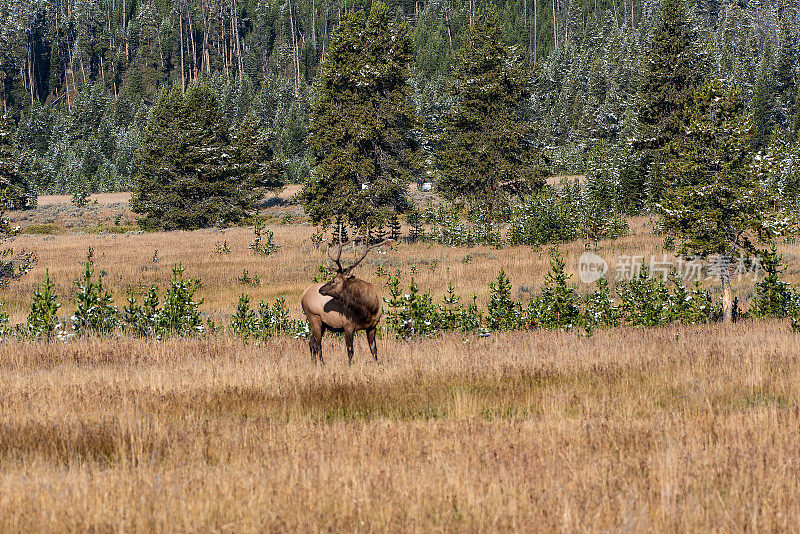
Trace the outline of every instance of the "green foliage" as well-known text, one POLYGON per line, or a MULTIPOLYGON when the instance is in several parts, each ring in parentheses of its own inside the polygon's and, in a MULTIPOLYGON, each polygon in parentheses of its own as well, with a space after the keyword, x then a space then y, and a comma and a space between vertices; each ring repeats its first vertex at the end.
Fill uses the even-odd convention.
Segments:
POLYGON ((184 96, 177 84, 161 92, 144 131, 142 145, 137 155, 136 187, 131 202, 132 210, 143 215, 138 222, 144 229, 192 229, 236 223, 242 219, 265 188, 280 185, 279 174, 263 152, 264 143, 257 138, 252 119, 245 121, 238 132, 238 137, 232 141, 227 125, 221 115, 216 97, 207 86, 195 85, 184 96))
POLYGON ((680 254, 705 256, 715 254, 732 256, 740 252, 749 252, 753 240, 770 240, 783 230, 782 218, 777 214, 772 201, 769 187, 758 179, 750 150, 752 133, 751 124, 743 115, 744 108, 736 89, 725 90, 719 80, 703 84, 694 97, 695 105, 685 139, 673 144, 670 151, 672 156, 665 166, 668 188, 660 208, 665 232, 681 240, 678 250, 680 254))
POLYGON ((71 203, 78 208, 82 208, 88 205, 89 201, 89 193, 86 187, 80 186, 73 194, 71 199, 71 203))
POLYGON ((215 244, 214 254, 219 255, 225 255, 230 254, 231 250, 226 239, 223 243, 217 242, 215 244))
POLYGON ((394 22, 385 3, 373 3, 367 18, 360 10, 351 10, 343 16, 337 32, 331 42, 316 86, 317 98, 310 112, 310 142, 315 154, 314 172, 304 185, 300 197, 305 209, 315 224, 326 224, 339 215, 355 227, 362 227, 370 220, 385 220, 391 212, 402 212, 407 208, 406 187, 421 171, 421 160, 414 132, 417 124, 408 83, 412 53, 408 25, 394 22))
POLYGON ((263 301, 259 303, 258 311, 251 309, 249 296, 242 294, 239 299, 235 313, 231 320, 229 328, 231 332, 245 339, 265 340, 277 336, 290 336, 296 338, 307 337, 309 331, 307 322, 290 319, 289 312, 285 299, 281 297, 277 298, 275 303, 271 306, 263 301))
POLYGON ((205 330, 199 309, 202 299, 195 301, 195 294, 202 284, 199 279, 183 278, 184 268, 180 263, 172 267, 172 278, 164 298, 163 306, 159 307, 158 289, 152 285, 140 306, 133 295, 129 296, 122 313, 122 322, 123 330, 137 336, 146 337, 152 336, 160 339, 167 336, 189 336, 202 334, 205 330))
MULTIPOLYGON (((430 226, 429 232, 425 233, 420 229, 420 235, 431 241, 448 246, 473 246, 481 244, 492 245, 499 245, 501 241, 500 232, 486 215, 485 211, 478 209, 469 210, 464 214, 462 208, 455 204, 440 204, 436 207, 430 206, 425 210, 424 219, 430 226)), ((417 229, 414 230, 415 239, 419 239, 417 235, 417 229)))
POLYGON ((557 247, 553 247, 550 252, 550 270, 545 276, 545 282, 540 295, 533 304, 536 311, 536 325, 546 328, 568 330, 581 325, 581 313, 577 303, 577 298, 575 294, 575 286, 568 283, 572 275, 566 275, 564 271, 565 263, 557 247))
POLYGON ((13 141, 11 124, 6 115, 0 118, 0 190, 3 194, 3 209, 19 209, 27 207, 36 200, 32 193, 28 184, 20 172, 21 159, 14 146, 13 141))
POLYGON ((591 293, 587 294, 581 320, 587 332, 591 333, 598 327, 616 327, 621 325, 621 318, 619 306, 615 304, 615 300, 611 295, 610 286, 605 278, 599 278, 596 283, 596 289, 591 293))
POLYGON ((437 189, 447 199, 465 199, 485 205, 489 221, 502 215, 506 191, 526 192, 544 183, 538 172, 536 156, 529 143, 532 125, 520 115, 520 107, 529 94, 529 82, 519 59, 501 38, 496 14, 491 11, 477 17, 456 56, 450 96, 455 103, 444 116, 437 157, 440 173, 437 189))
POLYGON ((407 221, 411 228, 409 234, 409 238, 412 242, 420 240, 425 237, 425 230, 423 224, 423 216, 419 210, 412 206, 407 215, 407 221))
POLYGON ((335 274, 335 272, 327 268, 323 259, 317 269, 317 272, 314 277, 313 280, 314 283, 325 283, 331 280, 335 274))
POLYGON ((49 275, 49 270, 46 270, 46 274, 42 284, 37 284, 30 309, 27 319, 27 325, 24 332, 28 336, 41 339, 51 339, 60 333, 62 325, 57 316, 61 304, 57 302, 57 297, 54 291, 55 285, 49 275))
POLYGON ((256 216, 253 227, 254 238, 249 247, 256 255, 268 256, 276 252, 283 245, 278 245, 273 242, 274 236, 271 230, 264 231, 266 225, 265 224, 260 216, 256 216))
POLYGON ((607 186, 603 186, 592 179, 582 188, 579 182, 562 181, 558 188, 546 188, 532 195, 526 197, 513 207, 509 222, 510 226, 507 239, 510 245, 537 245, 566 242, 581 238, 595 241, 606 238, 614 238, 628 234, 628 222, 616 207, 616 202, 613 198, 603 199, 605 195, 616 195, 614 191, 609 192, 607 186))
POLYGON ((515 301, 513 301, 511 293, 511 283, 509 279, 502 268, 501 269, 495 282, 490 283, 490 296, 488 304, 487 325, 489 329, 498 331, 513 330, 518 327, 521 314, 519 307, 515 301))
POLYGON ((637 273, 629 280, 621 281, 618 288, 621 300, 620 309, 621 316, 624 322, 632 326, 644 326, 651 327, 665 324, 668 312, 669 292, 662 278, 655 278, 651 276, 647 267, 643 263, 637 273))
POLYGON ((104 288, 101 274, 94 281, 94 252, 90 246, 84 266, 83 278, 77 282, 76 303, 77 307, 72 317, 72 327, 77 335, 95 334, 100 335, 109 333, 115 329, 118 323, 117 308, 113 303, 112 294, 104 288))
POLYGON ((257 329, 257 315, 255 311, 251 309, 249 295, 241 294, 237 304, 236 311, 231 320, 230 327, 230 331, 240 336, 245 339, 252 337, 257 329))
POLYGON ((757 150, 766 146, 769 142, 775 121, 775 81, 773 75, 774 63, 771 40, 766 40, 762 60, 752 101, 752 118, 753 126, 752 147, 757 150))
POLYGON ((430 336, 449 331, 457 331, 465 333, 484 331, 483 318, 475 302, 477 297, 473 296, 472 302, 465 307, 461 304, 453 286, 449 285, 448 291, 440 305, 435 305, 429 292, 421 293, 412 275, 407 293, 401 285, 399 270, 394 276, 389 274, 387 284, 390 296, 384 300, 389 307, 386 317, 387 327, 399 339, 406 339, 421 336, 430 336))
POLYGON ((663 319, 667 322, 678 322, 686 324, 700 324, 708 322, 714 318, 716 314, 711 298, 707 290, 702 289, 699 281, 695 281, 691 289, 687 289, 680 278, 673 274, 670 279, 674 289, 668 298, 668 307, 663 319))
POLYGON ((760 252, 760 264, 765 273, 765 278, 756 284, 756 293, 751 310, 753 316, 761 318, 781 318, 794 315, 800 301, 798 294, 787 284, 780 279, 781 274, 786 268, 782 262, 782 258, 773 244, 770 250, 764 250, 760 252))
POLYGON ((694 92, 699 80, 699 63, 693 43, 693 39, 679 0, 665 0, 662 6, 660 18, 652 32, 647 52, 639 97, 642 103, 638 117, 643 129, 640 144, 648 149, 660 150, 681 137, 685 126, 685 111, 692 108, 694 92))
POLYGON ((184 267, 180 263, 172 267, 172 278, 165 295, 159 325, 165 335, 178 336, 195 335, 203 332, 203 324, 200 316, 199 305, 203 303, 203 299, 195 300, 195 294, 202 284, 199 279, 183 278, 184 267))
POLYGON ((399 241, 401 234, 401 225, 397 214, 391 214, 389 221, 389 238, 397 243, 399 241))
POLYGON ((273 152, 269 138, 260 130, 256 117, 252 114, 248 114, 234 129, 231 138, 231 143, 235 149, 233 165, 236 166, 238 178, 240 182, 238 192, 245 200, 246 205, 252 206, 264 196, 265 192, 277 193, 284 187, 285 171, 283 164, 274 160, 273 152))
POLYGON ((400 284, 399 271, 394 277, 390 276, 387 284, 390 296, 386 301, 390 309, 387 313, 387 326, 399 338, 405 338, 434 335, 439 332, 440 324, 438 310, 434 304, 430 293, 420 293, 413 276, 409 284, 408 292, 404 292, 400 284))
POLYGON ((248 269, 243 269, 242 275, 236 279, 242 285, 256 287, 261 285, 261 278, 257 274, 250 276, 248 269))
POLYGON ((138 337, 147 337, 160 335, 160 320, 159 299, 156 285, 151 285, 146 296, 144 297, 142 305, 138 305, 135 297, 131 294, 127 300, 127 304, 123 307, 122 318, 122 325, 124 331, 138 337))

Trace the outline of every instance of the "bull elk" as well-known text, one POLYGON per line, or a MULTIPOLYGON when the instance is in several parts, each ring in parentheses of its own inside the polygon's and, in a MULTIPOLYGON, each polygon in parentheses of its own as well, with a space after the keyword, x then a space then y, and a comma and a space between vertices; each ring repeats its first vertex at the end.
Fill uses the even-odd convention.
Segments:
POLYGON ((324 364, 321 341, 325 331, 343 332, 348 356, 348 363, 352 364, 354 351, 353 342, 355 331, 365 330, 371 353, 377 362, 376 328, 381 318, 381 299, 372 284, 356 277, 352 273, 353 269, 360 264, 370 251, 391 241, 387 240, 380 243, 365 247, 360 257, 346 269, 341 265, 341 257, 343 244, 340 240, 336 257, 331 256, 332 246, 327 249, 328 257, 333 261, 337 269, 336 274, 332 280, 324 284, 318 283, 310 286, 301 294, 301 303, 303 311, 309 323, 311 335, 309 342, 312 360, 316 363, 317 359, 324 364))

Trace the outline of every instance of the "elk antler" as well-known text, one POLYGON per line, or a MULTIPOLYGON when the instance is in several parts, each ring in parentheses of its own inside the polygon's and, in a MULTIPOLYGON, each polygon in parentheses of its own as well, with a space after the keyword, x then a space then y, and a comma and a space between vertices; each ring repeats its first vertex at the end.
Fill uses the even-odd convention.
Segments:
POLYGON ((340 262, 341 255, 342 253, 343 243, 340 239, 339 243, 336 258, 333 258, 330 253, 333 248, 332 246, 328 246, 327 252, 328 258, 336 264, 338 272, 343 272, 342 266, 340 262))
POLYGON ((359 265, 371 250, 393 242, 395 241, 391 239, 387 239, 372 245, 365 246, 364 250, 360 258, 343 271, 341 271, 345 274, 349 274, 355 267, 359 265))

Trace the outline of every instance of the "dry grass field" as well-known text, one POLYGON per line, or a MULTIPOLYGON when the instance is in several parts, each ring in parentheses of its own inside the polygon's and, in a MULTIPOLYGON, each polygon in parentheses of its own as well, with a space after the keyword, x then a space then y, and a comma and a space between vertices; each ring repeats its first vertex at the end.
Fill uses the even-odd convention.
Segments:
MULTIPOLYGON (((800 520, 800 348, 786 321, 599 331, 591 339, 572 333, 533 331, 478 337, 452 335, 410 342, 379 338, 380 365, 371 362, 363 335, 356 337, 356 364, 348 369, 341 339, 325 338, 326 367, 313 366, 303 340, 278 339, 256 346, 224 336, 193 340, 86 339, 67 343, 0 343, 0 531, 595 531, 794 531, 800 520)), ((269 226, 282 248, 274 256, 257 257, 248 250, 252 229, 142 234, 94 234, 22 235, 12 245, 38 253, 36 269, 0 294, 16 321, 24 321, 32 289, 49 268, 67 316, 73 311, 74 284, 89 245, 119 305, 128 290, 139 291, 153 282, 164 288, 173 263, 183 262, 188 276, 202 278, 203 313, 225 325, 242 291, 257 300, 285 296, 294 316, 301 316, 297 299, 323 257, 308 240, 314 229, 306 225, 269 226), (237 280, 244 268, 262 279, 259 287, 242 286, 237 280), (215 244, 227 241, 232 253, 214 255, 215 244)), ((402 244, 385 254, 372 256, 358 269, 361 276, 381 284, 376 267, 408 273, 414 265, 419 286, 440 297, 451 280, 459 294, 486 301, 489 283, 503 266, 523 299, 540 285, 548 265, 547 251, 524 247, 455 249, 426 244, 402 244)), ((660 239, 649 234, 648 220, 638 219, 631 237, 603 243, 594 251, 604 256, 661 254, 660 239)), ((584 243, 561 247, 573 274, 584 243)), ((783 249, 790 261, 787 279, 797 283, 796 245, 783 249)), ((741 297, 753 291, 750 283, 739 285, 741 297)))

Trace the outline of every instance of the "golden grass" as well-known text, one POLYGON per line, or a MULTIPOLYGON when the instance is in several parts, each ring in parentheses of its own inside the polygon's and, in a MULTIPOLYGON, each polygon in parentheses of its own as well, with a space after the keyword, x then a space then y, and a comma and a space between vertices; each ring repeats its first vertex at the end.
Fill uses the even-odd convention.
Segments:
MULTIPOLYGON (((791 531, 800 523, 800 368, 797 339, 784 321, 601 331, 589 339, 572 333, 530 331, 481 338, 452 335, 410 342, 379 338, 380 365, 372 364, 363 336, 356 339, 356 364, 348 368, 341 339, 325 337, 326 367, 312 366, 305 341, 281 339, 250 346, 225 336, 196 340, 85 339, 64 344, 9 342, 0 345, 0 531, 471 531, 736 531, 791 531)), ((35 250, 40 260, 34 271, 2 292, 17 320, 23 320, 33 287, 49 268, 67 313, 87 247, 94 246, 97 265, 120 305, 127 290, 168 282, 171 264, 183 261, 188 275, 203 279, 204 312, 225 324, 242 290, 257 300, 286 296, 293 316, 301 316, 297 299, 323 257, 310 246, 310 226, 272 226, 276 241, 285 246, 267 259, 249 253, 250 229, 107 236, 86 235, 20 236, 13 247, 35 250), (260 287, 242 287, 236 280, 244 268, 263 279, 260 287), (213 255, 214 243, 228 241, 230 255, 213 255)), ((377 283, 376 266, 407 272, 415 264, 419 286, 441 296, 451 280, 459 293, 487 300, 488 285, 502 265, 517 287, 539 288, 548 265, 547 252, 526 247, 454 249, 427 244, 401 244, 388 254, 370 256, 358 274, 377 283)), ((646 219, 637 219, 630 237, 599 244, 602 256, 661 254, 659 239, 649 234, 646 219)), ((563 245, 568 271, 574 274, 583 243, 563 245)), ((789 280, 797 281, 796 265, 790 265, 789 280)), ((798 246, 782 248, 795 256, 798 246)))
POLYGON ((798 440, 800 375, 795 338, 783 323, 604 331, 588 339, 565 333, 528 332, 464 341, 458 335, 409 343, 381 340, 382 365, 372 364, 360 339, 356 366, 346 367, 341 344, 328 340, 329 366, 313 367, 302 341, 276 340, 264 346, 245 345, 227 338, 156 343, 123 339, 114 341, 87 340, 69 344, 7 344, 0 347, 0 530, 334 530, 448 531, 657 530, 792 530, 800 519, 800 444, 798 440))
MULTIPOLYGON (((165 288, 171 275, 171 266, 182 261, 188 276, 201 279, 205 287, 199 293, 205 300, 202 310, 216 320, 226 322, 235 308, 239 294, 246 291, 254 301, 285 296, 294 315, 300 318, 299 295, 315 275, 324 255, 313 247, 309 238, 315 229, 309 225, 275 225, 267 227, 275 234, 275 242, 284 246, 276 254, 266 257, 255 255, 248 248, 254 236, 251 228, 128 234, 61 234, 53 236, 22 235, 13 242, 14 249, 35 251, 39 261, 30 274, 3 292, 2 298, 15 321, 23 321, 35 286, 48 268, 67 312, 72 313, 76 279, 80 278, 88 247, 94 247, 97 270, 105 273, 104 282, 122 306, 129 291, 143 292, 152 284, 165 288), (260 286, 252 287, 238 282, 244 269, 261 279, 260 286), (214 255, 215 244, 228 242, 231 254, 214 255)), ((411 244, 402 243, 383 255, 371 254, 358 269, 358 275, 376 284, 385 294, 385 280, 375 276, 378 265, 392 273, 399 269, 407 285, 412 268, 416 268, 415 278, 422 291, 430 290, 437 298, 445 294, 449 282, 453 283, 457 294, 467 298, 476 293, 480 303, 485 305, 489 292, 488 286, 502 266, 511 279, 518 299, 526 300, 539 289, 549 268, 548 246, 537 250, 525 246, 497 249, 490 247, 452 248, 429 243, 411 244)), ((608 260, 613 276, 617 256, 635 256, 662 259, 661 238, 651 234, 649 219, 640 218, 631 220, 632 234, 616 240, 600 242, 596 247, 579 241, 560 246, 568 271, 578 285, 579 294, 592 288, 580 283, 576 275, 578 258, 588 247, 608 260)), ((789 282, 800 283, 800 271, 795 260, 800 251, 799 244, 780 248, 790 262, 785 277, 789 282)), ((745 280, 735 285, 742 303, 753 295, 753 281, 745 280)))

